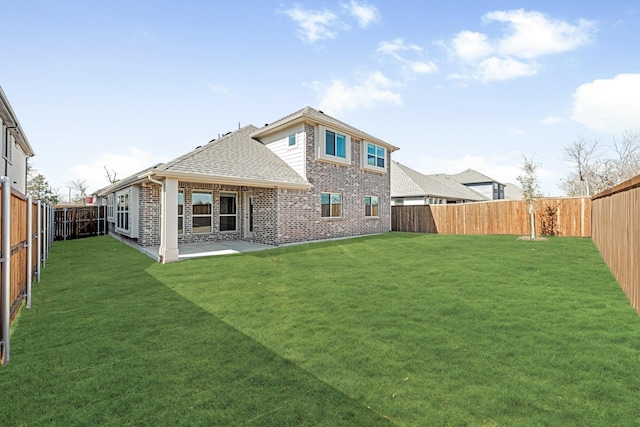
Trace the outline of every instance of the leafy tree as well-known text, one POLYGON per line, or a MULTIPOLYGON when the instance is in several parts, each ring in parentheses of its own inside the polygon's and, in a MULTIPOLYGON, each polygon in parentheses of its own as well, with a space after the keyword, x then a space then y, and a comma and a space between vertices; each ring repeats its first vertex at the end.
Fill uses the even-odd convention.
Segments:
POLYGON ((38 200, 51 205, 55 205, 59 203, 60 197, 57 190, 54 190, 49 184, 45 176, 34 169, 31 165, 27 164, 27 175, 28 179, 27 186, 27 194, 31 196, 34 200, 38 200))
POLYGON ((517 176, 517 180, 522 188, 523 202, 527 205, 530 219, 530 239, 533 240, 536 238, 535 227, 535 213, 539 200, 542 196, 540 189, 539 179, 537 174, 541 164, 534 161, 524 156, 524 163, 521 167, 522 175, 517 176))

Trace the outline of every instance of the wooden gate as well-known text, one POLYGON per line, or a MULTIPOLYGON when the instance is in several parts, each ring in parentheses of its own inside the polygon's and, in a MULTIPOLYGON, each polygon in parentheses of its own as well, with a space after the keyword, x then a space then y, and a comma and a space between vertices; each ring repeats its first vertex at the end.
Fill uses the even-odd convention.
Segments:
POLYGON ((107 226, 105 206, 78 206, 76 207, 59 207, 55 209, 55 239, 59 240, 63 240, 79 238, 102 235, 107 233, 107 226))

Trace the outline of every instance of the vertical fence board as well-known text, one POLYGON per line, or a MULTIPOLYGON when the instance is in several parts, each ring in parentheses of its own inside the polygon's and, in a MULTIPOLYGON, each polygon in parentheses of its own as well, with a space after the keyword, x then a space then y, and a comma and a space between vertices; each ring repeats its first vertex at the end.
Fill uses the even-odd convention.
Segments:
MULTIPOLYGON (((41 261, 37 254, 36 247, 51 247, 51 238, 44 229, 44 224, 40 229, 37 222, 32 220, 31 227, 28 223, 28 208, 29 200, 15 189, 11 189, 8 204, 10 223, 7 231, 9 250, 2 254, 2 258, 8 258, 10 267, 8 271, 6 262, 1 262, 0 271, 5 284, 5 271, 8 275, 8 293, 7 304, 2 304, 0 316, 1 329, 4 331, 15 317, 23 301, 27 296, 29 282, 39 267, 41 261), (29 243, 34 250, 29 251, 29 243), (32 267, 29 272, 29 263, 32 267), (8 304, 8 309, 4 310, 8 304)), ((10 360, 9 342, 10 336, 5 336, 3 331, 2 344, 0 351, 0 360, 4 366, 10 360)), ((32 203, 32 214, 34 218, 38 210, 39 203, 32 203)), ((2 208, 0 210, 0 225, 3 220, 2 208)), ((0 206, 1 206, 6 197, 0 197, 0 206)), ((40 210, 44 212, 47 207, 43 205, 40 210)), ((3 194, 0 186, 0 196, 3 194)))
POLYGON ((592 219, 593 239, 607 265, 633 307, 640 315, 640 218, 638 214, 640 210, 640 175, 604 193, 594 196, 592 208, 592 219))
MULTIPOLYGON (((521 200, 501 200, 497 201, 444 205, 398 206, 392 207, 392 230, 427 233, 454 234, 497 234, 528 235, 530 231, 528 208, 521 200)), ((555 215, 546 219, 546 223, 552 223, 555 236, 591 237, 591 199, 583 198, 542 198, 536 213, 536 234, 542 234, 541 226, 547 207, 557 208, 555 215)))

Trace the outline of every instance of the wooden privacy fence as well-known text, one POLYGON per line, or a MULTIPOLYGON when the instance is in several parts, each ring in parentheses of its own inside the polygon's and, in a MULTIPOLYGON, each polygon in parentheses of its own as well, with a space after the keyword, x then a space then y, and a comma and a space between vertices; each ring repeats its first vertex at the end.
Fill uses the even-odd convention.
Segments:
POLYGON ((593 197, 593 239, 607 265, 634 308, 640 315, 640 175, 593 197))
POLYGON ((71 207, 55 207, 55 239, 60 240, 65 240, 92 236, 96 236, 107 233, 106 206, 73 206, 71 207))
POLYGON ((11 178, 1 177, 0 196, 1 251, 0 260, 1 283, 0 324, 0 361, 4 366, 10 361, 10 325, 24 299, 27 307, 31 309, 31 284, 34 276, 40 281, 40 270, 46 259, 53 240, 52 226, 53 222, 53 211, 51 207, 32 200, 24 196, 11 187, 11 178))
MULTIPOLYGON (((392 207, 392 231, 451 234, 495 234, 530 235, 528 207, 520 200, 497 200, 495 201, 441 205, 399 206, 392 207)), ((545 235, 591 237, 591 199, 586 197, 573 197, 571 198, 544 198, 540 200, 536 214, 536 234, 545 235)))

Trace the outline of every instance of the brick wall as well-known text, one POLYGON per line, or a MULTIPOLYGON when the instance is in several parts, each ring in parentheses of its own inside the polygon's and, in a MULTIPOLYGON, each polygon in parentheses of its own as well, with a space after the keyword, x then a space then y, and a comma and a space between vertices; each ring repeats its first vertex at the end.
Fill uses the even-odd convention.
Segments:
POLYGON ((390 231, 390 173, 388 172, 390 157, 388 151, 386 160, 387 172, 383 174, 364 170, 360 167, 361 159, 361 141, 356 139, 351 140, 351 164, 347 166, 316 160, 315 142, 316 130, 312 125, 306 123, 306 171, 308 180, 314 186, 311 190, 301 191, 279 189, 277 196, 277 208, 278 216, 276 244, 381 233, 390 231), (338 193, 342 194, 342 218, 329 219, 321 217, 321 196, 322 192, 338 193), (373 218, 365 217, 364 196, 379 196, 379 217, 373 218))
POLYGON ((160 246, 160 200, 161 186, 156 184, 146 184, 141 187, 139 195, 139 234, 138 243, 142 246, 160 246))

